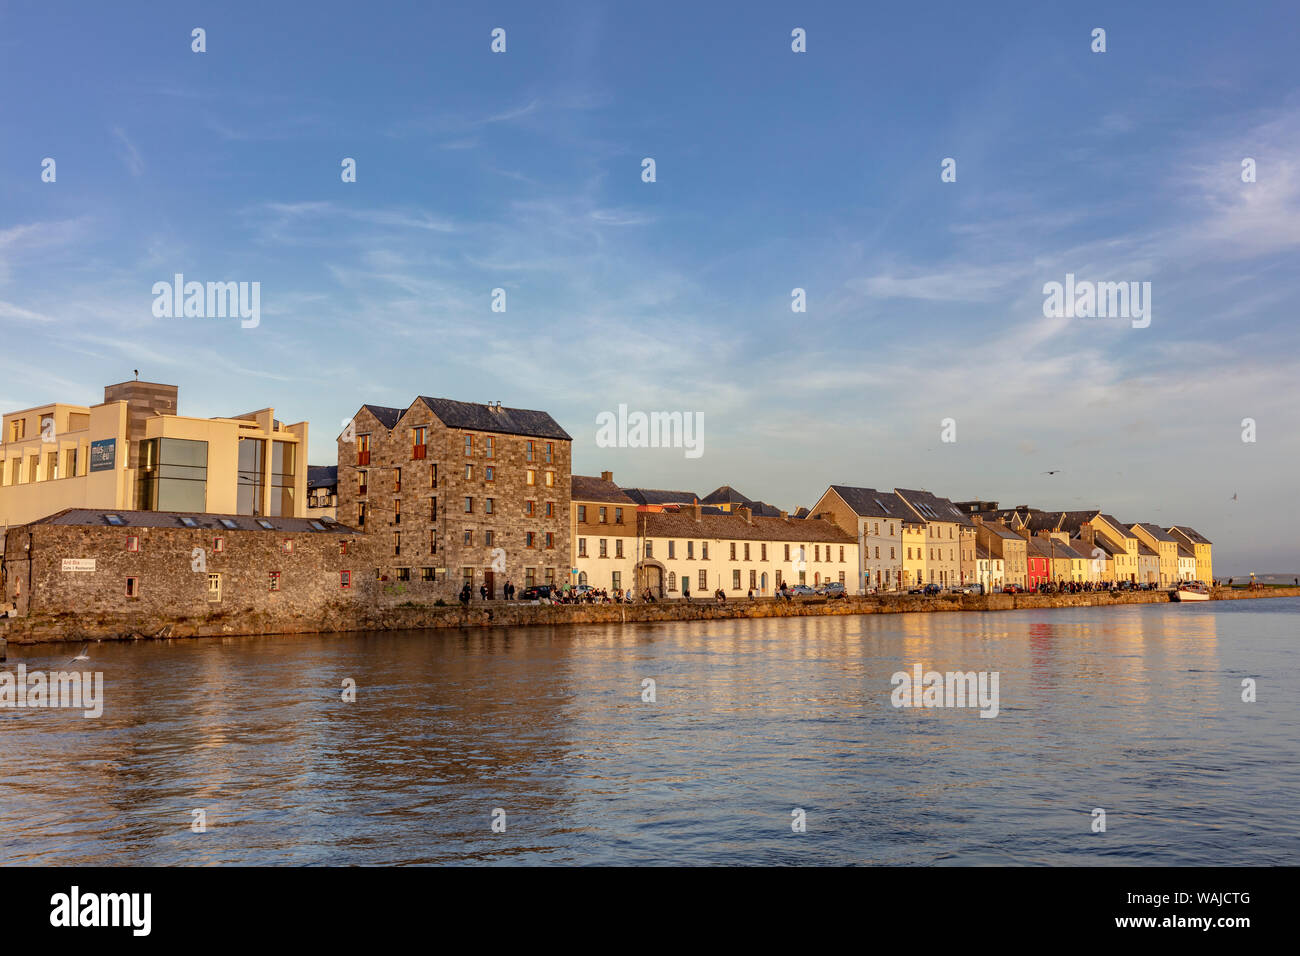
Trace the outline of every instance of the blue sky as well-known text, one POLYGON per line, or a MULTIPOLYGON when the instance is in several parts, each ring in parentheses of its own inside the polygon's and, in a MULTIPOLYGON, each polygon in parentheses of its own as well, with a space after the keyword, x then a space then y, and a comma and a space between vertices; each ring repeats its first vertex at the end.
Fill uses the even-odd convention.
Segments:
POLYGON ((283 420, 312 422, 313 463, 332 462, 338 423, 364 402, 404 406, 418 393, 546 409, 575 437, 575 471, 613 470, 619 483, 707 491, 726 482, 783 508, 812 503, 829 482, 930 489, 941 495, 1062 509, 1102 505, 1124 520, 1191 524, 1217 542, 1216 568, 1227 573, 1300 569, 1294 499, 1300 224, 1300 69, 1293 49, 1300 17, 1295 4, 776 4, 278 4, 169 2, 132 5, 4 3, 0 11, 0 332, 0 408, 102 399, 102 385, 132 377, 179 384, 183 414, 230 414, 272 405, 283 420), (262 324, 246 330, 234 319, 155 319, 151 286, 179 271, 189 279, 261 282, 262 324), (1152 282, 1152 325, 1135 330, 1126 319, 1044 319, 1042 286, 1070 272, 1086 280, 1152 282), (688 460, 680 449, 597 449, 595 415, 618 407, 704 413, 704 455, 688 460), (357 159, 357 183, 340 182, 341 158, 357 159), (507 30, 507 53, 489 52, 492 28, 507 30), (1242 158, 1257 160, 1257 183, 1241 183, 1242 158), (792 288, 807 290, 807 313, 791 313, 792 288), (207 30, 207 53, 190 51, 192 28, 207 30), (790 51, 792 28, 807 30, 807 53, 790 51), (957 159, 957 182, 939 181, 944 157, 957 159), (1107 52, 1090 52, 1092 28, 1106 29, 1107 52), (42 158, 57 160, 57 182, 40 181, 42 158), (1241 419, 1256 419, 1258 441, 1241 442, 1241 419), (657 183, 641 182, 642 158, 656 159, 657 183), (942 419, 956 419, 957 442, 940 442, 942 419), (495 287, 507 290, 507 312, 489 309, 495 287))

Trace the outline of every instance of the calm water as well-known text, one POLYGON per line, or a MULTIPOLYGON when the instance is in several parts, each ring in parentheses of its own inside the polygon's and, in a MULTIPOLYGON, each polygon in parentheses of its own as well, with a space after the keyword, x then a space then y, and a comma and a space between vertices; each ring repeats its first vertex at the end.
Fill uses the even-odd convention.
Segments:
MULTIPOLYGON (((1191 605, 515 630, 442 631, 92 645, 90 666, 105 673, 107 708, 99 721, 64 711, 0 710, 0 863, 119 864, 659 863, 664 864, 1294 864, 1300 861, 1300 670, 1296 654, 1300 600, 1280 599, 1191 605), (894 709, 890 676, 919 662, 935 670, 997 670, 1000 675, 1001 715, 983 720, 974 709, 894 709), (1240 702, 1243 677, 1258 679, 1258 702, 1240 702), (1107 810, 1107 833, 1090 833, 1093 807, 1107 810), (807 811, 807 833, 791 833, 791 810, 807 811), (640 701, 644 677, 657 681, 657 703, 640 701), (358 682, 356 703, 340 700, 343 678, 358 682), (505 809, 507 832, 490 832, 492 810, 505 809), (189 830, 195 808, 206 810, 208 832, 189 830)), ((80 648, 11 648, 7 668, 58 669, 80 648)))

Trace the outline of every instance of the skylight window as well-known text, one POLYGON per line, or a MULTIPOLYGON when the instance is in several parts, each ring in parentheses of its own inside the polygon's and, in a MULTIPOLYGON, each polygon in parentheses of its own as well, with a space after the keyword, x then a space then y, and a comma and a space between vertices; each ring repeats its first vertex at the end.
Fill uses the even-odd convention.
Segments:
POLYGON ((273 530, 273 525, 268 520, 261 518, 257 519, 257 524, 264 529, 269 530, 273 530))
POLYGON ((316 520, 310 521, 310 526, 314 529, 320 531, 324 531, 325 527, 320 522, 316 520))
POLYGON ((237 528, 237 524, 233 519, 225 518, 220 518, 219 521, 225 528, 233 530, 237 528))
POLYGON ((125 523, 119 514, 105 514, 105 519, 110 525, 119 526, 123 525, 125 523))
POLYGON ((192 528, 197 527, 195 519, 189 516, 183 516, 178 519, 184 526, 192 528))

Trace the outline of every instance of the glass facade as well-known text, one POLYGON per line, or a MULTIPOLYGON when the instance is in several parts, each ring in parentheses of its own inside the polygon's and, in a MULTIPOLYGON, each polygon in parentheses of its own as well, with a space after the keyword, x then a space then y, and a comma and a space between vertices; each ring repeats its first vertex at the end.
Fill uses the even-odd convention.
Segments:
POLYGON ((238 472, 237 513, 243 515, 262 515, 263 508, 265 441, 258 439, 240 438, 238 445, 238 472))
POLYGON ((270 516, 292 516, 296 513, 294 509, 295 479, 295 444, 286 442, 274 441, 272 445, 272 463, 270 509, 270 516))
POLYGON ((166 438, 141 441, 137 490, 138 509, 144 510, 188 512, 206 512, 206 493, 208 446, 205 441, 166 438))

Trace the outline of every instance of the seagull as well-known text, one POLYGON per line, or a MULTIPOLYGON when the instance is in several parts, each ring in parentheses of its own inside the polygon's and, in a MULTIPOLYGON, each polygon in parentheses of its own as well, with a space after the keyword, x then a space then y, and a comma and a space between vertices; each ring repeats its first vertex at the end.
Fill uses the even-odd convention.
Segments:
POLYGON ((1238 500, 1238 496, 1235 492, 1231 500, 1234 501, 1238 500))
POLYGON ((88 644, 85 644, 80 654, 72 659, 72 662, 90 661, 90 658, 88 652, 88 644))
POLYGON ((1061 472, 1058 468, 1057 470, 1052 470, 1043 472, 1043 474, 1049 475, 1054 475, 1061 472))

